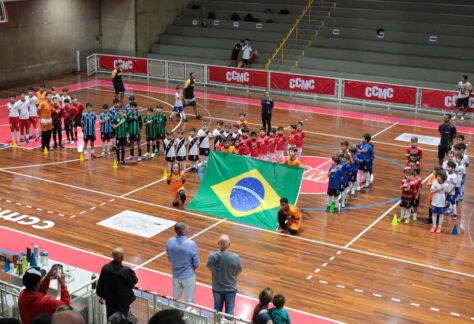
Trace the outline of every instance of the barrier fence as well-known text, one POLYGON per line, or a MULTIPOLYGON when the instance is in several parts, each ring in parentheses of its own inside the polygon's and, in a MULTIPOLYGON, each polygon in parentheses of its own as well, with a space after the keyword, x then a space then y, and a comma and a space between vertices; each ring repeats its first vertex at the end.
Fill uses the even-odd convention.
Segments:
MULTIPOLYGON (((121 62, 123 71, 125 76, 150 80, 162 80, 168 82, 183 82, 188 79, 190 71, 194 73, 197 84, 207 87, 219 87, 258 92, 269 91, 274 94, 286 95, 292 97, 309 98, 315 100, 329 101, 379 107, 429 112, 439 114, 455 110, 457 92, 448 90, 416 87, 385 83, 377 83, 366 81, 324 77, 264 70, 242 69, 194 63, 142 58, 97 54, 93 54, 87 57, 87 74, 108 73, 114 69, 116 62, 121 62)), ((472 95, 469 102, 469 109, 474 109, 474 95, 472 95)), ((472 119, 474 114, 470 113, 472 119)))
MULTIPOLYGON (((243 319, 220 312, 195 304, 184 302, 162 294, 136 287, 134 288, 136 299, 130 306, 130 314, 128 319, 133 323, 146 324, 153 315, 160 310, 177 308, 183 312, 185 320, 187 324, 251 324, 251 322, 243 319)), ((71 305, 74 309, 82 314, 87 324, 106 324, 106 309, 95 292, 95 287, 97 278, 77 290, 70 292, 71 300, 71 305)), ((2 281, 0 281, 0 293, 1 309, 0 318, 13 318, 20 319, 18 305, 18 298, 21 288, 2 281)))

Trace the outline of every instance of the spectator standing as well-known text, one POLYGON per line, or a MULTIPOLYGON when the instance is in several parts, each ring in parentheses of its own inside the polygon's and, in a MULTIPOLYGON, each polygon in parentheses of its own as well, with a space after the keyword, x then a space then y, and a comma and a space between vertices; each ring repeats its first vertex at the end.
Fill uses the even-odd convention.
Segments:
POLYGON ((33 318, 42 314, 50 316, 56 311, 56 308, 62 305, 69 305, 70 301, 70 296, 65 283, 65 274, 62 272, 58 273, 58 265, 53 265, 48 273, 38 267, 32 267, 27 270, 22 278, 25 289, 21 291, 18 301, 18 305, 21 319, 23 324, 30 324, 33 318), (51 279, 52 279, 59 275, 57 284, 60 284, 60 289, 61 293, 60 300, 55 300, 57 299, 47 295, 51 279))
POLYGON ((249 40, 245 38, 244 43, 241 49, 242 51, 242 59, 239 63, 238 68, 245 67, 243 68, 248 68, 250 63, 250 58, 252 50, 253 52, 251 45, 250 47, 249 40))
POLYGON ((266 91, 264 95, 264 99, 262 99, 261 103, 262 109, 262 113, 261 117, 262 119, 262 127, 266 129, 266 132, 268 136, 269 134, 271 129, 271 125, 272 111, 274 104, 272 100, 270 99, 270 95, 268 91, 266 91))
POLYGON ((219 251, 213 252, 210 253, 207 261, 207 268, 212 272, 212 288, 214 300, 214 309, 221 312, 225 302, 225 313, 232 315, 234 315, 235 298, 237 291, 237 277, 242 271, 242 265, 238 254, 229 252, 228 250, 230 246, 230 239, 228 235, 222 235, 219 239, 218 243, 219 251))
POLYGON ((469 106, 470 95, 472 94, 472 86, 470 82, 468 82, 468 76, 466 75, 462 75, 461 80, 458 84, 458 97, 456 103, 456 108, 453 120, 456 120, 459 110, 463 110, 460 118, 462 122, 463 121, 465 116, 466 111, 468 110, 469 106))
POLYGON ((193 72, 192 71, 189 75, 189 79, 185 82, 185 84, 183 88, 183 95, 184 99, 183 108, 187 106, 192 106, 194 112, 196 117, 196 119, 200 119, 202 116, 197 113, 197 104, 194 92, 195 84, 195 76, 193 72))
POLYGON ((124 258, 123 248, 115 248, 112 253, 113 260, 109 263, 103 266, 97 284, 97 295, 105 300, 107 317, 108 318, 113 314, 120 311, 126 318, 128 315, 130 306, 135 299, 133 289, 138 281, 138 279, 135 273, 131 268, 121 265, 124 258))
POLYGON ((235 44, 233 49, 231 53, 231 57, 228 66, 231 67, 236 67, 238 64, 239 55, 241 51, 242 45, 243 47, 244 42, 242 39, 240 42, 235 44))
POLYGON ((273 297, 273 292, 271 288, 265 288, 260 292, 259 297, 259 303, 255 307, 253 312, 252 321, 253 324, 273 324, 272 319, 268 311, 268 307, 273 297))
POLYGON ((456 127, 452 124, 451 119, 451 114, 445 114, 443 119, 443 123, 438 128, 440 135, 440 143, 438 146, 438 153, 439 165, 442 166, 445 155, 450 151, 455 137, 457 132, 456 127))
POLYGON ((176 223, 174 228, 177 236, 169 239, 166 245, 166 252, 169 260, 172 266, 173 298, 180 300, 184 292, 185 301, 189 303, 194 303, 194 296, 196 288, 196 275, 195 270, 199 267, 200 262, 196 243, 187 237, 189 234, 189 227, 183 222, 176 223))

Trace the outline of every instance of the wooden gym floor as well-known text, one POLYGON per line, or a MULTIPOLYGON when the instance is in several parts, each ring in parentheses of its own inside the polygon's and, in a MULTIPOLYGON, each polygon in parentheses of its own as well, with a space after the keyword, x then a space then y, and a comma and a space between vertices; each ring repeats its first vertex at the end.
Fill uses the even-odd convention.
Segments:
MULTIPOLYGON (((188 223, 198 247, 202 265, 197 271, 197 280, 204 285, 211 285, 211 275, 204 265, 209 252, 216 250, 218 236, 226 232, 231 238, 231 250, 240 254, 244 269, 238 280, 239 294, 256 298, 261 289, 267 286, 286 296, 286 306, 296 310, 290 314, 303 314, 305 319, 297 323, 317 323, 313 314, 337 321, 355 323, 449 323, 474 322, 474 255, 471 232, 474 186, 469 169, 465 189, 465 197, 458 210, 459 219, 455 221, 446 216, 442 234, 432 234, 423 222, 391 226, 393 215, 400 212, 396 199, 400 193, 399 185, 403 175, 401 164, 405 165, 404 149, 409 143, 394 139, 404 133, 438 137, 437 126, 442 118, 405 112, 397 112, 282 98, 273 98, 276 102, 326 108, 331 110, 293 109, 274 109, 272 124, 286 126, 304 119, 305 142, 302 154, 307 157, 331 157, 341 141, 358 142, 364 132, 372 133, 377 158, 374 163, 374 184, 351 199, 347 207, 359 207, 335 213, 324 212, 326 196, 320 192, 299 194, 298 206, 303 209, 303 230, 296 236, 284 235, 202 214, 172 208, 167 185, 162 176, 166 164, 162 156, 136 164, 112 168, 114 154, 90 161, 80 162, 77 148, 58 149, 45 155, 38 149, 4 146, 0 148, 0 211, 10 210, 53 221, 55 226, 47 229, 38 229, 0 218, 1 229, 11 229, 105 256, 116 246, 124 246, 126 253, 126 262, 167 275, 172 271, 164 251, 166 240, 175 234, 171 227, 149 239, 97 225, 101 221, 126 210, 188 223), (455 223, 459 232, 457 236, 450 234, 455 223)), ((261 96, 196 87, 196 91, 209 94, 206 100, 198 95, 199 111, 214 129, 217 120, 237 121, 239 112, 245 111, 252 130, 260 127, 260 107, 247 100, 261 96), (233 96, 224 98, 214 94, 233 96)), ((146 83, 134 80, 125 81, 136 86, 126 86, 128 95, 133 94, 141 108, 162 103, 168 116, 174 101, 174 84, 146 83), (163 87, 171 89, 170 93, 163 93, 163 87)), ((104 103, 112 104, 113 93, 107 88, 90 83, 70 93, 77 95, 82 103, 91 102, 98 113, 104 103)), ((419 144, 424 151, 421 177, 426 181, 437 162, 435 145, 419 144)), ((46 81, 47 86, 63 86, 108 78, 74 74, 46 81)), ((201 182, 197 173, 188 174, 185 187, 190 201, 194 196, 201 182)), ((167 128, 184 129, 186 137, 191 127, 199 128, 200 124, 193 118, 187 123, 169 122, 167 128)), ((428 213, 428 189, 425 183, 418 215, 423 219, 428 213)), ((465 126, 466 143, 473 140, 473 122, 466 121, 456 126, 465 126)), ((209 291, 206 296, 197 298, 197 303, 212 306, 212 296, 209 291)), ((236 306, 247 318, 255 301, 251 300, 246 307, 236 306)), ((30 85, 0 91, 1 99, 30 85)), ((157 284, 147 289, 169 293, 169 288, 157 284)), ((20 248, 30 243, 15 242, 20 248)), ((0 248, 8 243, 0 238, 0 248)), ((188 116, 192 116, 191 109, 186 107, 188 116)))

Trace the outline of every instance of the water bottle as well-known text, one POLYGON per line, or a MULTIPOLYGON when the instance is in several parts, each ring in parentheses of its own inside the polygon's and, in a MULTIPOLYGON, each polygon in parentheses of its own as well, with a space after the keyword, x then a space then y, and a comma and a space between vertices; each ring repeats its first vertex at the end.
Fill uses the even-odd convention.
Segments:
POLYGON ((23 268, 22 263, 19 259, 17 262, 17 273, 18 275, 22 275, 23 273, 23 268))
POLYGON ((10 273, 14 273, 15 272, 15 268, 14 265, 13 260, 9 258, 8 261, 9 259, 9 265, 10 273))
POLYGON ((28 264, 29 263, 31 259, 31 252, 32 254, 31 248, 27 247, 26 250, 26 255, 28 264))
POLYGON ((27 255, 23 256, 22 263, 22 267, 24 271, 26 271, 28 267, 28 265, 27 256, 25 256, 27 255))
POLYGON ((32 267, 34 267, 38 265, 37 261, 37 257, 35 253, 33 252, 31 256, 30 265, 32 267))
POLYGON ((4 272, 7 273, 10 271, 9 266, 9 259, 5 259, 4 266, 4 272))
POLYGON ((45 267, 48 265, 48 252, 46 251, 42 253, 41 258, 41 264, 44 268, 45 267))
POLYGON ((16 268, 18 259, 18 257, 15 253, 13 256, 13 260, 14 268, 16 268))
POLYGON ((38 250, 38 246, 36 243, 34 246, 34 252, 36 256, 39 256, 38 250))

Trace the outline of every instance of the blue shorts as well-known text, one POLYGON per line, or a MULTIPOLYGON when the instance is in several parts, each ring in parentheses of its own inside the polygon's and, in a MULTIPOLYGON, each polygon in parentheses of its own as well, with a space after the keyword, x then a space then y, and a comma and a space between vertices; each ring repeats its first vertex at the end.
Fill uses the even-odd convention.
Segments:
POLYGON ((455 197, 454 193, 453 195, 448 195, 446 198, 446 202, 448 202, 454 204, 456 200, 455 197))
POLYGON ((173 112, 183 112, 184 110, 183 106, 174 106, 173 108, 173 112))
POLYGON ((446 208, 442 207, 432 207, 431 210, 433 214, 444 214, 444 209, 446 208))
POLYGON ((461 195, 461 187, 455 187, 455 195, 456 197, 460 195, 461 195))

